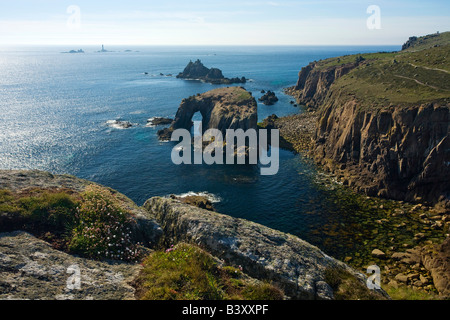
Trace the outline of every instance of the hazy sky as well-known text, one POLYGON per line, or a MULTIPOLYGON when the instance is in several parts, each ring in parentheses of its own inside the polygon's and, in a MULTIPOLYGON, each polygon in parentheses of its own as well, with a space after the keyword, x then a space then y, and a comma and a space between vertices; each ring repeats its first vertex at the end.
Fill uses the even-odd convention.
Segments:
POLYGON ((353 45, 402 44, 410 35, 422 35, 450 30, 450 0, 409 1, 401 0, 386 1, 372 0, 346 1, 336 0, 322 1, 284 0, 260 1, 256 0, 224 1, 219 0, 201 1, 196 0, 186 1, 176 0, 160 1, 146 0, 110 1, 64 0, 0 0, 0 45, 11 44, 61 44, 66 45, 99 44, 112 45, 116 44, 139 45, 353 45), (379 19, 375 11, 366 12, 372 4, 380 9, 379 19), (368 28, 367 23, 367 19, 372 27, 368 28))

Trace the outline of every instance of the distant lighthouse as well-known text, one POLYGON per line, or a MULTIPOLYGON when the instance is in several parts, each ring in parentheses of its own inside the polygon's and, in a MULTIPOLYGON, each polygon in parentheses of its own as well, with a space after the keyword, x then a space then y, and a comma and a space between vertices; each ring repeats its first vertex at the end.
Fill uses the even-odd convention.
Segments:
POLYGON ((110 51, 106 50, 103 44, 102 45, 102 49, 99 51, 98 52, 102 53, 111 52, 113 51, 110 51))

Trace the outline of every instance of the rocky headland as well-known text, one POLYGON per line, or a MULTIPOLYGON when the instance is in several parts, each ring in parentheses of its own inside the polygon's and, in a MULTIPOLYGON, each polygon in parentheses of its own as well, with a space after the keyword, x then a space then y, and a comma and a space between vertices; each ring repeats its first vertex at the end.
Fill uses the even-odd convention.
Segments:
POLYGON ((358 55, 339 57, 311 63, 300 71, 297 85, 286 90, 302 105, 306 106, 317 120, 308 152, 316 161, 329 171, 341 176, 342 181, 367 195, 434 205, 438 203, 450 209, 450 155, 448 151, 450 147, 449 129, 450 117, 450 64, 446 57, 450 51, 448 32, 431 37, 420 38, 407 46, 407 51, 358 55), (414 43, 420 43, 420 47, 413 51, 414 43), (440 45, 436 45, 437 39, 441 39, 440 45), (427 47, 427 41, 432 41, 427 47))
MULTIPOLYGON (((382 290, 370 291, 365 285, 365 276, 339 261, 325 254, 316 247, 294 236, 280 232, 246 220, 234 218, 186 204, 176 199, 156 197, 148 200, 143 207, 138 207, 125 196, 115 191, 78 178, 66 175, 61 176, 39 171, 0 171, 1 208, 0 241, 0 299, 135 299, 142 288, 139 281, 143 268, 139 259, 126 262, 118 259, 85 257, 85 252, 74 253, 50 239, 56 238, 55 225, 46 232, 29 221, 37 212, 42 217, 52 216, 56 204, 60 210, 68 206, 59 202, 48 205, 48 199, 61 199, 63 193, 75 199, 82 199, 87 195, 96 197, 92 189, 115 199, 109 206, 119 205, 133 221, 132 236, 142 247, 143 259, 154 252, 163 257, 177 250, 179 243, 188 243, 208 252, 226 270, 245 273, 247 278, 257 283, 268 282, 280 290, 287 299, 333 299, 344 298, 385 299, 389 297, 382 290), (45 200, 47 205, 29 215, 10 204, 29 203, 30 196, 34 203, 45 200), (72 281, 73 270, 79 270, 80 279, 79 288, 68 287, 68 281, 72 281), (351 284, 352 290, 345 289, 351 284)), ((81 211, 85 205, 82 200, 78 205, 81 211)))
MULTIPOLYGON (((405 285, 417 292, 422 288, 431 293, 435 289, 428 286, 432 283, 440 294, 448 297, 448 270, 448 263, 441 255, 448 256, 448 238, 450 231, 447 220, 450 212, 450 152, 449 126, 450 122, 450 65, 447 58, 450 51, 450 32, 410 38, 401 51, 351 55, 312 62, 301 70, 296 85, 285 90, 305 109, 303 114, 280 118, 270 116, 259 126, 280 129, 281 138, 287 142, 287 147, 311 158, 335 181, 357 192, 351 198, 373 214, 387 213, 387 217, 376 221, 385 227, 372 231, 386 234, 387 243, 377 243, 384 251, 372 247, 372 262, 384 266, 382 273, 385 284, 397 290, 405 285), (416 245, 397 243, 393 237, 399 230, 411 231, 411 243, 416 245), (443 230, 444 236, 436 241, 426 240, 427 236, 416 229, 429 230, 443 230), (400 216, 405 217, 404 221, 399 223, 391 221, 400 216), (432 264, 428 260, 431 256, 435 257, 432 264), (411 221, 417 221, 419 225, 413 225, 411 221)), ((360 264, 347 256, 346 261, 353 265, 360 264)), ((370 246, 371 240, 365 242, 370 246)))
POLYGON ((183 71, 177 75, 177 78, 184 79, 195 80, 199 80, 214 84, 227 84, 242 83, 246 83, 246 78, 244 77, 225 78, 221 70, 217 68, 207 68, 199 59, 194 62, 190 61, 183 71))

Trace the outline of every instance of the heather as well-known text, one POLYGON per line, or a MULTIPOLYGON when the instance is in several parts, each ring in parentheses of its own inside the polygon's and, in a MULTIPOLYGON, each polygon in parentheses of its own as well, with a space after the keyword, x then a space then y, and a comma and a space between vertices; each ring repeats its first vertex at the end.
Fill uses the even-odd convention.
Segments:
POLYGON ((109 258, 128 261, 135 260, 139 257, 139 253, 138 246, 132 240, 131 227, 134 222, 130 214, 126 209, 122 208, 118 199, 107 189, 94 185, 89 185, 81 196, 81 200, 75 215, 77 223, 72 232, 69 248, 71 252, 78 253, 91 258, 109 258))
POLYGON ((0 221, 0 231, 8 231, 19 229, 29 232, 40 238, 49 242, 57 249, 93 259, 111 259, 129 261, 137 260, 140 256, 138 244, 133 241, 131 232, 134 221, 131 212, 122 206, 120 200, 108 189, 95 185, 88 185, 83 193, 77 193, 67 190, 41 189, 37 188, 17 193, 6 190, 0 190, 0 209, 5 218, 0 221))

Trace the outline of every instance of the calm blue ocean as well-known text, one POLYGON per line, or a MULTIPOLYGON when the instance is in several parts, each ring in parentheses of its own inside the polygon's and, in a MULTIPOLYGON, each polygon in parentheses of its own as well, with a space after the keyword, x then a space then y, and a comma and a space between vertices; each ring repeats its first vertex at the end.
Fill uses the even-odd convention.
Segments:
POLYGON ((283 94, 283 88, 294 85, 301 68, 312 61, 339 55, 368 52, 400 50, 400 47, 384 47, 130 47, 115 47, 105 48, 115 52, 97 53, 98 47, 83 47, 85 54, 65 54, 61 52, 80 48, 60 47, 0 48, 0 169, 36 169, 71 174, 109 186, 125 194, 140 205, 149 197, 192 192, 208 192, 219 201, 215 205, 218 211, 237 217, 245 218, 311 240, 310 231, 325 222, 332 215, 339 214, 339 208, 327 201, 327 192, 318 188, 314 182, 317 176, 314 165, 288 151, 280 151, 280 170, 276 176, 261 176, 259 168, 254 166, 173 165, 169 154, 175 143, 162 143, 158 141, 155 128, 145 126, 148 118, 157 116, 173 118, 182 99, 197 93, 205 92, 219 86, 193 81, 187 81, 174 78, 190 60, 201 59, 206 66, 220 68, 226 77, 244 76, 252 80, 243 86, 258 98, 262 89, 275 91, 281 101, 272 106, 258 105, 259 121, 274 113, 281 116, 300 112, 289 103, 292 98, 283 94), (129 129, 116 129, 108 126, 107 121, 117 119, 129 121, 136 125, 129 129))

